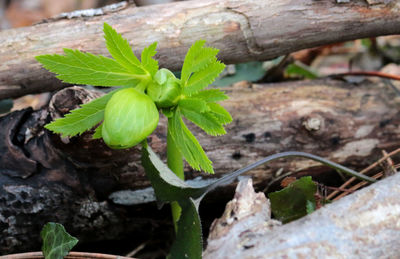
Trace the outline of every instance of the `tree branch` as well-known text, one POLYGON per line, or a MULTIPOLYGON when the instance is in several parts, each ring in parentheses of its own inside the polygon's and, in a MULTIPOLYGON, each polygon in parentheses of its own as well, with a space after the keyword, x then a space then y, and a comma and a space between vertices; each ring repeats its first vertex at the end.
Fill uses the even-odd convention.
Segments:
POLYGON ((364 0, 354 0, 349 3, 338 4, 333 1, 322 1, 306 0, 297 2, 293 1, 221 0, 223 1, 206 0, 202 1, 187 1, 136 8, 131 6, 121 10, 100 16, 58 19, 30 27, 0 31, 0 99, 17 97, 27 94, 54 90, 62 87, 61 83, 54 79, 54 75, 44 70, 34 58, 37 55, 62 52, 62 48, 74 48, 108 56, 103 40, 102 23, 107 22, 128 39, 136 54, 140 53, 144 47, 155 41, 159 42, 157 58, 162 66, 176 71, 180 68, 185 54, 190 45, 197 39, 206 39, 209 45, 222 49, 219 56, 225 63, 235 63, 253 60, 266 60, 302 49, 330 43, 368 37, 400 33, 400 14, 398 1, 390 0, 384 3, 370 6, 364 0))

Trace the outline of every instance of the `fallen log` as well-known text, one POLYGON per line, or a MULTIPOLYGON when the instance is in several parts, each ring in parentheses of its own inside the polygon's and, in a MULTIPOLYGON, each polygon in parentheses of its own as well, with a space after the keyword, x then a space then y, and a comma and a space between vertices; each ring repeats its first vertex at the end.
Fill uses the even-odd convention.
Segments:
MULTIPOLYGON (((153 194, 140 163, 140 151, 136 148, 125 150, 109 150, 101 140, 92 140, 90 132, 74 138, 62 138, 47 131, 42 126, 52 119, 60 116, 95 97, 99 94, 76 86, 61 91, 53 97, 48 107, 35 111, 28 109, 15 112, 0 118, 0 184, 0 254, 40 249, 39 233, 41 226, 48 221, 60 222, 83 243, 106 238, 113 239, 135 233, 136 238, 145 238, 166 227, 170 227, 168 209, 155 213, 156 207, 153 194)), ((291 150, 304 151, 318 155, 358 170, 362 169, 381 156, 381 148, 390 151, 400 146, 400 133, 396 125, 400 125, 399 102, 392 89, 379 82, 365 82, 359 85, 353 85, 345 82, 329 80, 317 80, 263 85, 254 84, 239 88, 226 88, 230 99, 222 103, 235 119, 227 128, 228 134, 217 138, 206 135, 192 125, 188 124, 214 163, 216 174, 211 176, 195 172, 186 166, 185 173, 193 183, 201 183, 245 166, 273 153, 291 150)), ((298 176, 306 174, 318 179, 332 176, 327 169, 315 162, 303 159, 281 159, 255 169, 249 174, 260 189, 274 178, 277 171, 291 172, 298 176)), ((165 160, 166 122, 164 117, 159 127, 149 138, 150 145, 165 160)), ((209 195, 219 201, 228 195, 232 185, 218 190, 209 195)), ((204 209, 203 217, 216 218, 215 211, 204 209)))
POLYGON ((289 1, 226 0, 220 1, 207 0, 203 1, 188 1, 141 7, 120 4, 110 11, 86 12, 66 14, 55 19, 29 27, 0 31, 0 99, 17 97, 32 93, 50 91, 61 88, 63 84, 55 79, 53 74, 43 69, 34 57, 41 54, 61 53, 63 48, 72 48, 108 56, 103 39, 102 24, 107 22, 128 39, 135 53, 139 54, 146 46, 158 40, 158 51, 157 58, 162 66, 177 71, 181 66, 185 53, 195 39, 206 39, 209 45, 220 49, 219 58, 226 63, 236 63, 254 60, 266 60, 302 49, 318 46, 325 44, 355 39, 400 33, 400 4, 397 0, 374 1, 370 4, 363 0, 353 0, 346 3, 336 3, 336 1, 317 1, 313 0, 289 1))
POLYGON ((324 258, 400 258, 400 249, 392 249, 400 244, 400 228, 399 224, 400 210, 399 189, 400 173, 390 177, 324 207, 303 218, 281 226, 280 222, 271 219, 271 211, 269 201, 263 193, 255 193, 250 179, 241 181, 236 189, 235 198, 227 204, 225 211, 222 217, 213 223, 207 245, 203 255, 203 259, 224 258, 324 258))

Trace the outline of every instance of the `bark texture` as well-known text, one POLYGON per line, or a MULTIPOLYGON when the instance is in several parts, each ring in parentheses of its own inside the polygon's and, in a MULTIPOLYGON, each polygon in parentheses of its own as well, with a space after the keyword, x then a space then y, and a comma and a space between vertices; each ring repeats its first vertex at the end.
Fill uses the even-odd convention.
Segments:
POLYGON ((66 15, 31 27, 0 31, 0 99, 17 97, 28 94, 60 89, 62 85, 52 74, 42 69, 34 57, 42 54, 61 53, 63 48, 71 48, 103 55, 108 55, 104 44, 102 28, 103 21, 109 23, 128 40, 136 54, 140 53, 144 47, 155 41, 159 41, 157 57, 161 66, 174 70, 179 70, 188 47, 197 39, 206 39, 208 44, 221 50, 219 57, 226 63, 235 63, 253 60, 266 60, 298 50, 330 43, 361 38, 400 33, 400 21, 399 2, 394 0, 376 1, 372 4, 362 0, 353 0, 348 3, 336 3, 336 1, 321 1, 309 0, 299 1, 287 0, 281 1, 235 0, 186 1, 138 8, 127 5, 120 5, 110 13, 106 11, 66 15))
MULTIPOLYGON (((156 206, 151 188, 140 164, 140 151, 135 148, 128 150, 110 150, 99 140, 91 140, 91 133, 85 133, 79 137, 61 139, 58 135, 52 135, 42 127, 51 119, 62 115, 93 98, 99 94, 80 88, 67 88, 57 93, 52 99, 49 107, 34 112, 30 109, 14 112, 0 119, 0 189, 0 253, 20 252, 40 248, 39 232, 43 224, 49 221, 60 222, 83 243, 103 238, 116 239, 132 233, 141 238, 149 238, 154 233, 170 225, 168 208, 156 213, 156 206)), ((381 149, 392 150, 398 147, 400 142, 400 116, 398 112, 400 101, 391 88, 377 82, 365 82, 357 86, 339 81, 319 80, 265 85, 250 85, 240 88, 227 88, 227 93, 231 98, 222 104, 233 114, 234 122, 227 127, 228 134, 217 138, 206 135, 192 125, 188 124, 213 162, 216 174, 211 176, 193 172, 186 166, 186 175, 195 183, 203 182, 240 168, 276 152, 293 150, 309 152, 357 169, 362 169, 381 156, 381 149)), ((299 175, 310 174, 316 177, 327 177, 327 170, 317 163, 303 159, 282 159, 253 170, 250 174, 257 186, 264 187, 280 169, 299 175)), ((149 143, 161 157, 165 159, 166 121, 164 117, 159 128, 149 137, 149 143)), ((221 200, 230 188, 219 188, 208 196, 221 200)), ((216 211, 205 209, 205 213, 215 217, 216 211)))
POLYGON ((400 258, 400 250, 394 248, 400 245, 400 227, 399 223, 400 211, 400 202, 398 198, 400 194, 400 174, 396 174, 331 204, 327 205, 306 217, 282 226, 276 221, 271 219, 271 214, 269 202, 263 193, 255 193, 250 180, 244 180, 239 183, 234 199, 228 203, 224 215, 213 223, 208 241, 208 246, 203 255, 203 259, 224 258, 376 258, 400 258))

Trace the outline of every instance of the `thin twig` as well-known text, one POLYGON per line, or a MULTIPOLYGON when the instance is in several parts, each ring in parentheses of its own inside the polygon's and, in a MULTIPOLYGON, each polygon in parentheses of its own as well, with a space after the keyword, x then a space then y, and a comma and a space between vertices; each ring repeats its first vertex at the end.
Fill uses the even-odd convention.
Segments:
POLYGON ((399 80, 400 82, 400 76, 376 71, 350 71, 352 72, 348 72, 337 74, 330 75, 327 77, 339 78, 337 77, 352 76, 370 76, 384 78, 395 80, 399 80))
POLYGON ((145 247, 147 243, 145 242, 141 244, 133 250, 127 254, 126 253, 126 257, 133 257, 135 255, 144 248, 145 248, 145 247))
MULTIPOLYGON (((353 186, 349 189, 348 189, 350 192, 354 192, 360 188, 364 186, 369 183, 363 181, 353 186)), ((348 195, 348 193, 341 193, 341 194, 334 198, 333 200, 336 201, 348 195)), ((383 176, 383 172, 380 172, 371 177, 377 179, 381 178, 383 176)))
MULTIPOLYGON (((368 172, 372 169, 376 167, 380 163, 390 157, 400 152, 400 148, 397 149, 391 152, 377 161, 361 171, 361 172, 359 173, 364 174, 368 172)), ((353 177, 339 187, 340 188, 345 188, 353 182, 357 178, 353 177)), ((327 199, 331 199, 337 195, 340 191, 335 191, 333 192, 327 196, 327 199)))

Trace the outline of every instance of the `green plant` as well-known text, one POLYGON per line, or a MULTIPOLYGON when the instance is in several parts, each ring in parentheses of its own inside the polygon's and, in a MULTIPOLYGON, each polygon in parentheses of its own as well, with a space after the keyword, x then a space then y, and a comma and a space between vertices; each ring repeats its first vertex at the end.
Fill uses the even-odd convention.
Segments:
POLYGON ((158 201, 172 203, 173 218, 176 231, 176 238, 170 253, 170 258, 201 258, 202 240, 200 221, 198 213, 198 205, 206 193, 217 186, 231 181, 237 176, 273 159, 289 156, 301 156, 313 159, 360 178, 371 181, 370 178, 319 157, 299 152, 290 152, 273 155, 240 170, 234 172, 208 185, 199 188, 191 186, 184 182, 183 157, 192 168, 214 174, 212 164, 199 143, 183 121, 183 117, 192 122, 210 135, 216 136, 226 133, 224 126, 232 121, 231 115, 217 102, 227 99, 223 91, 216 89, 206 89, 224 69, 225 65, 218 61, 216 57, 219 50, 205 46, 205 41, 196 41, 187 52, 182 68, 180 80, 168 69, 159 69, 158 63, 153 57, 156 53, 157 43, 153 43, 142 51, 140 60, 135 56, 126 40, 105 22, 104 29, 106 44, 113 59, 82 52, 78 50, 64 49, 64 55, 43 55, 35 58, 47 69, 57 74, 57 77, 67 83, 114 87, 118 88, 95 100, 83 105, 65 116, 46 125, 46 128, 63 136, 75 136, 95 127, 93 138, 102 138, 109 147, 117 149, 129 148, 142 143, 142 163, 155 191, 158 201), (154 130, 158 123, 160 110, 168 119, 167 142, 167 166, 158 158, 147 144, 146 139, 154 130))
POLYGON ((63 225, 57 223, 49 222, 42 229, 40 234, 43 242, 42 249, 43 255, 45 259, 61 259, 68 254, 71 249, 78 243, 78 240, 74 237, 67 233, 63 225))

